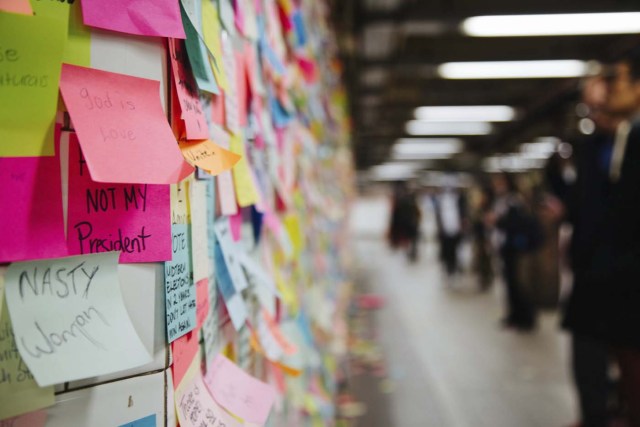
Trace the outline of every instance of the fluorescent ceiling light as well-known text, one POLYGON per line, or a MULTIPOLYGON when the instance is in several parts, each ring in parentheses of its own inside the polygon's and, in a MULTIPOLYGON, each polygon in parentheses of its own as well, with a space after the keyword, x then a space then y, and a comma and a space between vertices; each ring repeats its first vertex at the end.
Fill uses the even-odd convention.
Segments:
POLYGON ((404 128, 409 135, 486 135, 492 132, 493 128, 492 125, 486 122, 425 122, 417 120, 409 120, 404 128))
POLYGON ((423 121, 478 121, 501 122, 512 121, 515 117, 515 109, 509 106, 493 105, 479 105, 477 106, 426 106, 417 108, 414 113, 416 119, 423 121))
POLYGON ((392 149, 392 155, 395 160, 411 160, 430 159, 434 160, 439 159, 447 159, 460 152, 463 147, 462 141, 458 139, 426 139, 417 138, 413 139, 399 139, 392 149))
POLYGON ((455 62, 445 63, 438 66, 438 74, 444 79, 501 79, 524 78, 560 78, 581 77, 597 71, 595 64, 578 60, 541 60, 539 61, 504 61, 482 62, 455 62))
POLYGON ((556 141, 541 141, 539 142, 527 143, 521 144, 520 149, 521 153, 538 154, 544 154, 549 155, 555 152, 558 144, 556 141))
POLYGON ((628 34, 640 32, 640 12, 615 12, 612 13, 547 14, 531 15, 476 16, 464 20, 461 26, 462 32, 469 36, 482 37, 546 36, 581 35, 610 34, 628 34))
POLYGON ((369 169, 369 178, 376 180, 401 180, 415 177, 417 170, 422 167, 422 163, 408 162, 394 162, 390 163, 387 163, 375 166, 369 169))
POLYGON ((406 153, 408 154, 402 153, 398 153, 394 152, 392 156, 393 160, 445 160, 451 158, 455 153, 406 153))

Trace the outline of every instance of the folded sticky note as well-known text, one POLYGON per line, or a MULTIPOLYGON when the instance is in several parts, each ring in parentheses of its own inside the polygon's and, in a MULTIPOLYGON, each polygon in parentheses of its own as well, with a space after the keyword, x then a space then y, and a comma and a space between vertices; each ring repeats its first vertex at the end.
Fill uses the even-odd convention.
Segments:
POLYGON ((132 325, 123 301, 118 280, 118 252, 87 255, 10 264, 6 277, 6 300, 19 352, 38 384, 44 386, 111 373, 139 366, 149 362, 151 358, 132 325))
POLYGON ((137 35, 182 38, 186 38, 182 24, 179 7, 177 0, 112 0, 108 1, 98 0, 83 0, 82 5, 84 24, 94 27, 137 35))
POLYGON ((92 179, 99 182, 158 184, 176 183, 193 172, 193 168, 184 161, 160 104, 159 91, 159 81, 145 79, 67 64, 63 64, 60 87, 65 103, 73 121, 92 179))
POLYGON ((193 166, 197 166, 214 176, 226 171, 231 170, 234 165, 240 160, 241 155, 225 149, 209 140, 202 140, 200 141, 181 141, 179 145, 183 155, 187 161, 193 166))

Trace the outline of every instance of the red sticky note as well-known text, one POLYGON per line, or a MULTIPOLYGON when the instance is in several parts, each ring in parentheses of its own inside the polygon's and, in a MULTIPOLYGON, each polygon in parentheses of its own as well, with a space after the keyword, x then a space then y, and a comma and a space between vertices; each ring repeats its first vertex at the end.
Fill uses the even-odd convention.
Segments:
POLYGON ((175 387, 179 385, 188 369, 196 356, 197 356, 199 350, 198 333, 198 328, 174 340, 171 345, 173 360, 172 368, 173 380, 175 387))
POLYGON ((82 0, 83 21, 85 25, 126 33, 138 35, 180 38, 184 39, 185 35, 180 14, 179 0, 82 0))
POLYGON ((197 328, 201 328, 209 312, 210 308, 210 302, 208 284, 208 279, 204 278, 196 283, 196 308, 197 328))
POLYGON ((69 250, 72 255, 112 251, 121 251, 120 262, 152 262, 171 260, 171 248, 170 191, 169 185, 138 184, 107 184, 93 181, 90 176, 75 133, 66 133, 69 137, 69 185, 68 208, 68 237, 69 250))
MULTIPOLYGON (((60 168, 60 160, 58 156, 52 157, 36 157, 0 158, 0 198, 2 205, 0 212, 0 228, 3 234, 0 246, 0 263, 20 261, 32 259, 65 257, 68 253, 64 233, 60 168)), ((59 128, 56 126, 56 141, 59 137, 59 128)))
POLYGON ((184 161, 160 103, 159 92, 159 81, 140 78, 82 67, 63 64, 60 82, 62 95, 75 127, 92 179, 97 182, 162 184, 177 183, 194 171, 193 167, 184 161))
POLYGON ((47 418, 47 410, 40 410, 38 411, 32 412, 22 415, 8 419, 0 420, 0 427, 40 427, 44 426, 47 418))
POLYGON ((174 80, 174 84, 181 111, 181 118, 184 122, 186 131, 186 138, 189 139, 201 140, 209 138, 209 131, 203 109, 198 94, 198 88, 193 75, 187 55, 184 41, 179 39, 169 39, 169 46, 172 72, 174 80))

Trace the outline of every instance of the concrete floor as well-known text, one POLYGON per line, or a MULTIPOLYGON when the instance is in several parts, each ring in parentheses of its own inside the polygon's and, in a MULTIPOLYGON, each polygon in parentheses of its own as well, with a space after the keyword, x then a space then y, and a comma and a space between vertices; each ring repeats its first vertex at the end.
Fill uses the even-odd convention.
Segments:
POLYGON ((384 356, 387 371, 386 392, 381 391, 382 378, 369 375, 353 376, 354 395, 367 405, 367 413, 355 422, 358 427, 561 427, 570 425, 575 419, 575 409, 568 369, 568 344, 566 334, 559 332, 557 315, 549 312, 541 317, 538 330, 532 334, 522 334, 501 329, 498 324, 502 313, 501 283, 497 281, 489 292, 479 293, 470 274, 463 275, 451 284, 444 282, 436 256, 437 246, 433 243, 423 243, 421 257, 417 264, 409 264, 404 254, 390 251, 380 236, 365 232, 355 238, 354 249, 358 263, 358 279, 360 290, 381 294, 386 300, 385 308, 371 313, 373 328, 384 356))

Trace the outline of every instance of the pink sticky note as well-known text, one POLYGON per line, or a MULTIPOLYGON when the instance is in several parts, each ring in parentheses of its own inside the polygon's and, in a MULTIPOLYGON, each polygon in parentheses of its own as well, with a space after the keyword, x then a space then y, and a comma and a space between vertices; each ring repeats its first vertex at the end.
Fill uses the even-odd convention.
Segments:
POLYGON ((249 375, 220 353, 208 367, 204 378, 205 384, 216 402, 235 415, 245 420, 243 421, 263 425, 268 417, 276 396, 276 390, 271 386, 249 375))
POLYGON ((235 13, 234 18, 235 25, 239 32, 244 35, 244 16, 243 5, 241 0, 234 0, 233 4, 234 6, 235 13))
POLYGON ((185 35, 181 18, 178 0, 82 0, 83 21, 85 25, 131 34, 149 36, 171 37, 184 39, 185 35))
POLYGON ((0 420, 0 427, 43 427, 45 424, 47 416, 47 410, 40 410, 38 411, 32 412, 8 419, 0 420))
POLYGON ((174 385, 178 386, 184 377, 191 364, 198 353, 199 348, 198 335, 199 333, 197 328, 178 338, 171 343, 173 362, 172 368, 173 380, 174 385))
POLYGON ((33 11, 31 6, 29 0, 0 0, 0 11, 8 12, 27 15, 32 15, 33 11))
POLYGON ((186 136, 187 139, 198 140, 209 139, 209 131, 203 109, 201 105, 198 93, 198 89, 188 59, 184 41, 179 39, 169 39, 169 46, 172 72, 174 80, 174 84, 181 111, 181 119, 185 122, 186 136))
POLYGON ((69 138, 69 185, 68 208, 68 241, 70 253, 74 255, 111 251, 121 251, 120 262, 148 262, 171 260, 170 190, 169 185, 135 184, 109 184, 96 182, 91 179, 75 133, 65 133, 69 138))
MULTIPOLYGON (((0 158, 0 198, 2 205, 0 212, 0 228, 3 234, 0 246, 0 263, 20 261, 32 259, 65 257, 68 253, 64 232, 60 169, 60 158, 56 157, 36 157, 0 158)), ((56 126, 56 141, 59 137, 59 128, 56 126)))
POLYGON ((225 126, 225 108, 224 93, 222 89, 220 89, 220 95, 212 95, 211 110, 213 123, 217 124, 221 126, 225 126))
POLYGON ((93 180, 100 182, 161 184, 176 183, 194 171, 193 167, 184 161, 160 103, 159 92, 159 81, 140 78, 82 67, 63 64, 60 85, 63 98, 72 119, 93 180))
POLYGON ((243 51, 238 51, 234 50, 236 71, 236 88, 237 98, 238 118, 240 126, 246 126, 248 121, 248 98, 247 75, 246 59, 243 51))
POLYGON ((201 328, 210 310, 209 286, 208 279, 206 278, 201 280, 196 283, 196 308, 197 328, 201 328))
POLYGON ((238 212, 236 214, 229 216, 229 221, 231 232, 231 236, 233 240, 237 242, 241 239, 242 217, 242 210, 238 208, 238 212))

